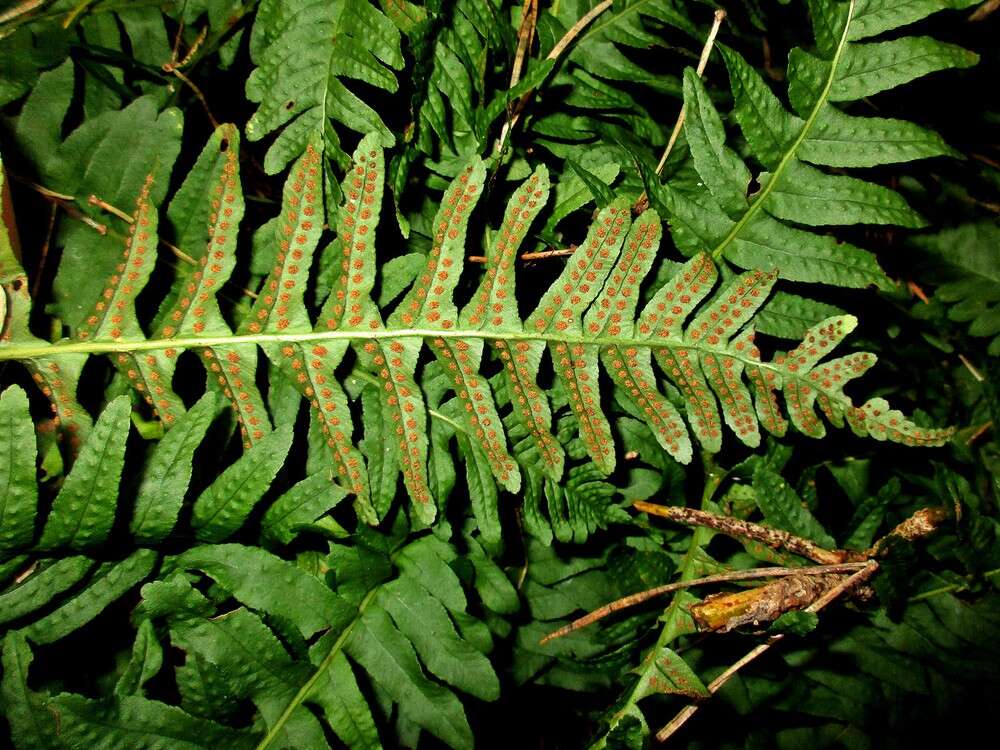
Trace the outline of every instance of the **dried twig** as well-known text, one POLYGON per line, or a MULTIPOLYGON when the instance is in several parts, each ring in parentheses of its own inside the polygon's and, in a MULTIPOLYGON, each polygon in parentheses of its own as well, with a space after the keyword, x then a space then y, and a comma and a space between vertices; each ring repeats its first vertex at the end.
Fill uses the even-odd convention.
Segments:
POLYGON ((930 304, 930 300, 920 285, 916 282, 912 280, 907 281, 907 286, 910 292, 925 304, 930 304))
POLYGON ((1000 8, 1000 0, 987 0, 974 11, 967 19, 970 22, 979 22, 984 20, 989 16, 1000 8))
POLYGON ((206 98, 198 86, 190 79, 178 69, 173 69, 173 74, 190 88, 200 102, 213 129, 218 129, 219 123, 214 116, 210 108, 206 98))
MULTIPOLYGON (((88 203, 108 212, 130 224, 134 223, 134 218, 129 214, 121 209, 107 202, 92 193, 88 198, 88 203)), ((179 259, 186 263, 193 265, 197 265, 198 261, 180 248, 159 237, 159 243, 168 249, 179 259)), ((227 285, 231 286, 239 291, 244 295, 253 299, 257 299, 257 294, 249 290, 227 282, 227 285)))
MULTIPOLYGON (((12 177, 44 197, 71 217, 86 224, 102 235, 109 235, 109 230, 107 226, 98 222, 80 210, 75 204, 77 200, 75 196, 59 193, 12 174, 12 177)), ((87 198, 89 203, 98 207, 131 224, 134 220, 132 216, 95 195, 91 195, 87 198)), ((178 247, 161 238, 158 242, 168 249, 179 259, 188 264, 197 265, 197 261, 191 256, 178 247)), ((227 285, 252 299, 256 299, 258 294, 227 281, 227 285)))
POLYGON ((763 68, 768 77, 777 82, 785 81, 785 72, 779 68, 775 68, 773 65, 771 48, 767 37, 762 37, 762 54, 763 58, 762 62, 763 68))
MULTIPOLYGON (((726 11, 719 9, 715 11, 713 23, 702 50, 696 71, 699 77, 703 75, 705 69, 717 35, 722 23, 726 16, 726 11)), ((667 160, 678 138, 685 119, 686 111, 685 106, 682 105, 667 144, 655 172, 657 176, 661 174, 667 160)), ((644 191, 636 202, 633 210, 636 214, 641 213, 648 207, 648 194, 644 191)))
POLYGON ((31 292, 31 297, 36 298, 39 294, 42 280, 55 228, 55 223, 59 208, 55 202, 50 204, 50 214, 45 239, 40 249, 39 255, 39 259, 35 273, 35 279, 32 285, 31 292))
POLYGON ((981 373, 963 353, 959 353, 958 358, 971 374, 977 382, 984 382, 985 378, 981 373))
POLYGON ((82 15, 91 4, 93 4, 94 0, 80 0, 70 11, 67 15, 62 24, 62 29, 68 29, 78 17, 82 15))
MULTIPOLYGON (((134 223, 134 218, 126 212, 110 204, 93 194, 88 196, 88 203, 98 207, 107 212, 130 224, 134 223)), ((192 257, 176 246, 160 238, 159 242, 181 260, 192 265, 197 265, 197 261, 192 257)))
POLYGON ((36 9, 43 4, 46 0, 25 0, 25 1, 0 13, 0 24, 7 23, 16 19, 36 9))
POLYGON ((771 567, 746 570, 736 570, 692 580, 676 582, 660 586, 630 595, 614 601, 583 616, 547 635, 539 641, 540 646, 582 628, 614 613, 640 604, 657 597, 682 589, 711 584, 773 577, 796 576, 820 576, 851 573, 866 565, 859 562, 834 565, 821 565, 805 568, 771 567))
POLYGON ((206 38, 208 31, 207 27, 202 28, 198 35, 186 54, 183 59, 179 60, 177 58, 179 50, 180 37, 183 30, 183 24, 178 28, 178 33, 175 39, 171 60, 161 66, 165 73, 176 73, 179 68, 187 67, 193 59, 199 48, 206 38))
POLYGON ((714 529, 729 536, 745 538, 760 542, 774 549, 782 548, 823 565, 834 565, 867 559, 865 554, 846 550, 828 550, 818 546, 813 542, 785 531, 740 519, 677 506, 665 506, 641 501, 633 504, 634 509, 688 525, 701 526, 714 529))
POLYGON ((637 500, 632 506, 637 510, 688 525, 711 528, 732 537, 751 539, 776 549, 782 548, 823 565, 839 565, 851 562, 864 562, 883 553, 890 541, 895 538, 912 541, 928 536, 936 530, 948 517, 946 510, 938 505, 917 510, 913 515, 898 525, 866 551, 843 550, 830 550, 820 547, 813 542, 785 531, 740 519, 677 506, 666 506, 637 500))
POLYGON ((996 169, 1000 169, 1000 162, 985 155, 980 153, 970 152, 969 156, 988 165, 996 169))
MULTIPOLYGON (((527 262, 558 257, 566 257, 570 256, 577 250, 576 245, 565 248, 552 249, 543 251, 524 253, 519 256, 519 260, 527 262)), ((486 256, 476 256, 468 256, 467 261, 474 263, 487 263, 486 256)))
MULTIPOLYGON (((546 60, 557 60, 565 50, 590 23, 613 4, 613 0, 603 0, 583 16, 569 29, 546 56, 546 60)), ((498 153, 502 151, 507 137, 517 123, 521 113, 535 91, 533 90, 524 94, 514 106, 513 112, 505 126, 497 145, 496 149, 498 153)))
MULTIPOLYGON (((538 0, 524 0, 518 36, 518 43, 512 68, 509 84, 509 88, 513 88, 520 80, 524 62, 529 47, 534 37, 538 14, 538 0)), ((504 124, 496 146, 496 153, 501 152, 511 129, 527 100, 526 96, 522 96, 513 105, 504 124)))
POLYGON ((991 419, 978 426, 979 427, 966 439, 966 445, 970 446, 980 437, 993 427, 993 423, 991 419))
POLYGON ((38 566, 38 561, 36 560, 31 563, 14 578, 14 583, 18 585, 22 583, 34 573, 38 566))
POLYGON ((896 539, 912 542, 930 535, 948 519, 948 512, 944 507, 934 506, 921 509, 899 524, 883 537, 877 541, 869 550, 864 553, 866 557, 875 557, 880 555, 886 550, 889 543, 896 539))
MULTIPOLYGON (((878 569, 878 562, 870 561, 862 568, 830 589, 806 609, 807 612, 818 612, 844 594, 850 591, 871 577, 878 569)), ((739 671, 784 638, 784 634, 776 634, 753 649, 726 670, 707 686, 708 692, 713 695, 719 690, 739 671)), ((656 739, 661 742, 665 741, 677 731, 696 713, 700 706, 696 704, 691 704, 681 711, 656 734, 656 739)))
POLYGON ((69 216, 89 226, 103 236, 109 233, 107 226, 96 221, 78 209, 75 203, 76 197, 56 192, 17 175, 11 174, 12 178, 25 185, 61 209, 69 216))
POLYGON ((845 576, 836 574, 806 575, 794 573, 764 585, 731 593, 719 593, 708 596, 702 601, 689 607, 689 612, 700 630, 725 633, 740 627, 774 621, 786 613, 805 609, 832 587, 838 584, 845 576))
POLYGON ((203 93, 197 85, 180 70, 189 65, 207 36, 208 28, 204 26, 182 60, 177 59, 179 48, 180 36, 184 26, 180 26, 175 40, 171 60, 165 63, 161 67, 164 72, 172 74, 189 87, 201 104, 213 128, 217 129, 219 125, 211 110, 207 100, 203 93))
MULTIPOLYGON (((705 69, 718 32, 726 14, 725 10, 720 9, 715 11, 713 23, 702 51, 696 71, 699 77, 703 75, 705 69)), ((682 105, 669 140, 656 169, 656 174, 660 175, 678 137, 686 115, 686 108, 682 105)))

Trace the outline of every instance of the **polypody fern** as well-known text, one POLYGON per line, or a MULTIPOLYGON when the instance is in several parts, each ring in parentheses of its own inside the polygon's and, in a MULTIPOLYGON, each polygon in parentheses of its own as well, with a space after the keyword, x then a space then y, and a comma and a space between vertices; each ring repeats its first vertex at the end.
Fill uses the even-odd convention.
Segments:
POLYGON ((20 318, 6 332, 0 358, 26 360, 53 398, 55 413, 72 400, 81 356, 106 352, 169 429, 184 411, 172 388, 173 361, 186 348, 200 354, 213 384, 234 407, 248 450, 272 430, 253 376, 258 345, 309 402, 326 442, 336 480, 355 495, 360 515, 369 523, 377 521, 362 456, 354 446, 351 413, 336 370, 351 345, 360 368, 379 379, 382 408, 390 417, 397 461, 417 514, 428 523, 437 512, 428 478, 427 408, 414 378, 424 343, 441 362, 464 409, 465 430, 488 458, 497 482, 515 492, 521 483, 482 363, 485 342, 499 355, 515 415, 538 448, 545 473, 558 480, 563 472, 563 452, 551 434, 551 408, 537 381, 543 353, 548 350, 577 420, 586 451, 605 474, 617 464, 611 429, 601 403, 598 362, 634 404, 666 451, 683 464, 690 461, 694 447, 685 422, 703 450, 720 450, 724 423, 749 447, 760 444, 760 426, 779 436, 788 428, 775 394, 783 392, 789 420, 800 432, 816 438, 825 434, 815 406, 837 427, 847 422, 856 433, 916 445, 940 445, 951 431, 918 427, 878 398, 856 407, 842 387, 874 364, 874 356, 862 353, 825 359, 855 326, 854 317, 838 315, 811 328, 797 348, 763 362, 753 342, 752 316, 766 300, 777 275, 769 269, 747 272, 717 289, 718 271, 707 254, 693 256, 637 314, 640 287, 658 252, 663 225, 654 210, 632 219, 626 203, 620 199, 599 212, 586 238, 523 323, 518 314, 513 258, 548 194, 547 172, 540 169, 516 192, 488 250, 482 282, 460 314, 453 296, 464 266, 467 226, 486 179, 486 164, 477 158, 451 183, 433 222, 434 238, 424 268, 392 313, 384 314, 371 299, 377 265, 374 242, 383 196, 385 159, 374 135, 363 139, 342 188, 345 199, 337 217, 339 261, 329 295, 314 323, 307 313, 303 295, 322 228, 316 214, 322 198, 319 150, 310 145, 290 170, 275 231, 276 261, 238 334, 230 332, 214 298, 233 266, 233 240, 241 215, 235 130, 225 125, 213 137, 180 193, 199 183, 212 208, 197 269, 179 278, 154 338, 143 338, 133 305, 148 275, 156 242, 156 217, 144 187, 121 260, 74 339, 48 345, 31 338, 20 318), (679 392, 686 416, 663 393, 652 365, 653 358, 679 392), (47 369, 62 374, 58 389, 41 375, 47 369))

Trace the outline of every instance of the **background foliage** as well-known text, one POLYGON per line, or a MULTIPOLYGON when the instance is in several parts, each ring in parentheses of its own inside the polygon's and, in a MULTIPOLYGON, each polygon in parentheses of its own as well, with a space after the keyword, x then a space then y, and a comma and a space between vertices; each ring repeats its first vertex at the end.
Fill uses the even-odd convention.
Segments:
POLYGON ((633 501, 686 505, 779 527, 828 547, 863 550, 920 507, 944 506, 950 518, 930 540, 892 546, 872 584, 875 596, 782 622, 787 638, 728 683, 670 742, 692 747, 897 747, 959 740, 986 726, 997 695, 1000 447, 996 439, 1000 381, 1000 116, 996 2, 843 0, 731 3, 702 76, 696 70, 715 4, 661 0, 425 0, 138 2, 44 0, 6 3, 0 11, 0 147, 4 209, 0 238, 0 596, 2 743, 26 748, 95 747, 637 747, 769 632, 766 624, 723 634, 697 633, 687 608, 716 589, 690 588, 541 645, 542 636, 615 598, 670 582, 766 564, 802 565, 795 555, 635 513, 633 501), (692 291, 666 324, 657 307, 692 268, 721 278, 692 291), (738 320, 697 338, 739 286, 757 339, 738 320), (443 332, 442 314, 469 336, 389 340, 369 333, 410 327, 443 332), (592 246, 630 260, 574 270, 592 246), (527 377, 505 367, 503 341, 526 355, 527 377), (625 254, 646 236, 650 253, 639 270, 625 254), (808 351, 818 340, 840 346, 837 361, 808 351), (682 103, 685 122, 657 171, 682 103), (640 343, 638 355, 613 349, 615 339, 640 343), (497 321, 476 318, 481 293, 497 321), (453 363, 475 360, 456 386, 453 363), (620 318, 600 316, 621 295, 620 318), (552 301, 571 282, 572 301, 552 301))

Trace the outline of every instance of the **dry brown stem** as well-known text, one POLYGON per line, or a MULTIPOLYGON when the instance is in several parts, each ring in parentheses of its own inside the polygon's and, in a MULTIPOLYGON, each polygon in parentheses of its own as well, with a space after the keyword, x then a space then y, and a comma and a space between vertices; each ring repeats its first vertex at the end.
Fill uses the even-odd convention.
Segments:
MULTIPOLYGON (((852 575, 843 579, 814 601, 805 611, 810 612, 818 612, 841 596, 868 580, 878 569, 878 562, 870 561, 852 575)), ((720 675, 707 686, 709 693, 713 695, 743 668, 784 638, 784 634, 775 634, 763 643, 754 648, 720 675)), ((699 709, 699 704, 690 704, 678 714, 656 734, 656 739, 661 742, 665 741, 683 726, 699 709)))
POLYGON ((772 622, 785 613, 805 609, 826 592, 841 582, 846 576, 836 574, 808 575, 797 573, 758 587, 732 593, 719 593, 708 596, 701 602, 690 607, 689 611, 700 630, 725 633, 742 626, 750 625, 757 626, 764 622, 772 622))
MULTIPOLYGON (((722 22, 726 16, 726 12, 719 8, 715 12, 712 26, 707 37, 701 53, 696 71, 698 76, 702 76, 707 65, 709 57, 722 22)), ((685 119, 686 110, 682 104, 667 144, 654 173, 658 176, 661 174, 667 160, 678 138, 685 119)), ((634 213, 639 214, 646 210, 649 204, 647 192, 643 191, 633 208, 634 213)))
MULTIPOLYGON (((556 44, 545 58, 549 60, 557 60, 565 50, 589 24, 613 4, 613 0, 603 0, 583 16, 572 26, 556 44)), ((524 108, 527 104, 535 90, 524 93, 514 105, 513 111, 505 125, 497 144, 496 149, 497 154, 501 152, 511 131, 515 126, 524 108)), ((534 33, 534 22, 537 18, 537 5, 535 9, 536 16, 531 23, 531 33, 534 33)), ((519 32, 519 47, 521 42, 522 34, 525 27, 522 22, 522 28, 519 32)), ((512 70, 512 86, 517 82, 514 78, 512 70)), ((515 68, 517 68, 517 62, 515 58, 515 68)))
POLYGON ((772 567, 747 570, 737 570, 696 579, 667 584, 630 595, 614 601, 585 615, 542 638, 539 643, 543 645, 553 640, 571 633, 621 610, 638 605, 656 597, 686 588, 718 583, 784 576, 827 576, 831 574, 855 572, 864 563, 846 563, 841 565, 817 566, 805 568, 772 567))
POLYGON ((754 540, 774 549, 784 549, 823 565, 833 565, 867 559, 866 554, 844 550, 827 550, 808 540, 785 531, 740 519, 677 506, 665 506, 641 501, 633 504, 636 510, 672 520, 683 524, 711 528, 729 536, 754 540))

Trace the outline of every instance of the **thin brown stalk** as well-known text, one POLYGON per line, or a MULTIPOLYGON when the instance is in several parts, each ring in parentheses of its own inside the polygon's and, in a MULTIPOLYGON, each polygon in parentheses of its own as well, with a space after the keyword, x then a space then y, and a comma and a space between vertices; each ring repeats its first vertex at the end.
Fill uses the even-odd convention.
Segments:
POLYGON ((971 362, 966 355, 959 353, 958 357, 963 364, 977 382, 984 382, 985 378, 982 374, 971 362))
POLYGON ((178 61, 177 56, 179 48, 180 35, 183 29, 182 25, 178 31, 172 54, 172 58, 170 62, 163 64, 162 68, 165 72, 172 73, 176 73, 177 69, 188 66, 207 36, 208 28, 206 27, 202 28, 194 42, 184 57, 184 58, 178 61))
MULTIPOLYGON (((538 0, 524 0, 518 36, 518 43, 512 68, 509 84, 509 88, 513 88, 520 80, 526 55, 534 36, 537 22, 538 10, 538 0)), ((519 114, 525 100, 523 95, 513 106, 504 125, 496 147, 497 153, 501 151, 516 118, 519 114)))
MULTIPOLYGON (((700 78, 703 74, 719 30, 727 14, 724 10, 720 9, 715 12, 712 26, 702 51, 696 71, 700 78)), ((656 175, 661 174, 667 159, 678 137, 686 116, 686 108, 682 105, 667 145, 656 169, 656 175)))
POLYGON ((917 282, 911 280, 907 282, 907 286, 910 292, 925 304, 930 304, 930 300, 922 288, 917 282))
MULTIPOLYGON (((707 37, 700 56, 696 71, 699 78, 703 75, 721 25, 726 16, 726 12, 719 8, 715 12, 712 26, 707 37)), ((654 173, 659 176, 662 172, 668 158, 678 138, 686 116, 686 107, 682 104, 667 144, 654 173)), ((638 214, 645 210, 648 206, 648 195, 644 190, 634 207, 634 212, 638 214)))
POLYGON ((8 9, 0 14, 0 24, 7 23, 35 10, 43 4, 46 0, 26 0, 17 5, 8 9))
POLYGON ((525 253, 519 256, 522 261, 527 261, 542 260, 555 257, 565 257, 573 254, 577 249, 574 245, 573 247, 554 249, 539 252, 525 253))
POLYGON ((190 88, 201 104, 213 129, 219 128, 219 123, 214 116, 206 98, 198 86, 178 69, 174 69, 172 73, 190 88))
MULTIPOLYGON (((563 36, 546 56, 546 60, 557 60, 565 50, 589 24, 608 8, 612 5, 614 0, 603 0, 578 20, 563 36)), ((515 104, 512 112, 497 143, 496 152, 501 152, 511 131, 516 125, 523 110, 534 91, 528 91, 515 104)))
MULTIPOLYGON (((870 578, 878 569, 878 562, 870 561, 852 575, 830 589, 821 597, 803 611, 817 613, 841 596, 870 578)), ((707 686, 708 692, 714 695, 737 673, 784 638, 784 634, 776 634, 757 646, 728 668, 707 686)), ((655 735, 658 742, 664 742, 675 733, 696 713, 700 706, 696 704, 690 704, 680 712, 655 735)))
POLYGON ((973 158, 986 164, 996 169, 1000 169, 1000 161, 995 160, 983 154, 975 153, 968 154, 973 158))
POLYGON ((75 196, 70 195, 57 192, 35 183, 20 177, 16 175, 12 175, 12 177, 41 195, 46 198, 55 201, 72 202, 76 200, 75 196))
MULTIPOLYGON (((107 235, 109 231, 107 226, 96 221, 79 210, 75 204, 75 196, 66 195, 14 176, 21 182, 34 190, 64 211, 69 216, 86 224, 102 235, 107 235)), ((91 195, 87 198, 89 203, 98 207, 131 224, 134 220, 132 216, 95 195, 91 195)), ((189 264, 196 265, 198 261, 178 247, 161 238, 158 242, 165 247, 180 260, 189 264)), ((250 290, 227 283, 242 294, 256 300, 258 295, 250 290)))
POLYGON ((120 209, 104 201, 94 194, 88 195, 88 203, 98 207, 105 211, 114 215, 130 224, 134 222, 133 217, 120 209))
POLYGON ((785 80, 785 73, 779 68, 774 68, 772 60, 772 51, 768 40, 765 36, 762 41, 763 68, 768 77, 775 81, 780 82, 785 80))
POLYGON ((71 10, 67 15, 62 24, 62 28, 67 29, 71 26, 76 19, 86 11, 87 7, 91 5, 95 0, 81 0, 71 10))
POLYGON ((49 219, 45 239, 39 251, 39 259, 35 274, 35 279, 32 285, 31 292, 31 296, 34 298, 38 296, 51 244, 52 238, 54 234, 55 223, 59 208, 56 203, 51 203, 49 219))
POLYGON ((863 554, 845 550, 827 550, 808 540, 785 531, 740 519, 677 506, 665 506, 641 501, 632 504, 636 510, 688 525, 701 526, 714 529, 729 536, 745 538, 760 542, 774 549, 782 548, 823 565, 834 565, 864 559, 863 554))
MULTIPOLYGON (((96 206, 109 213, 130 224, 134 223, 134 218, 126 212, 108 203, 92 193, 88 198, 88 202, 92 205, 96 206)), ((176 246, 160 238, 159 242, 181 260, 192 265, 196 265, 197 261, 191 256, 176 246)))
POLYGON ((203 27, 183 58, 178 60, 180 41, 184 26, 182 22, 176 35, 170 61, 164 63, 161 67, 164 72, 172 74, 189 87, 201 104, 213 128, 217 129, 220 125, 213 114, 206 98, 198 86, 182 72, 181 68, 187 67, 192 61, 201 45, 207 37, 208 27, 203 27))
POLYGON ((12 178, 25 185, 61 209, 69 216, 89 226, 100 234, 105 235, 109 232, 107 226, 99 223, 79 210, 75 204, 75 196, 59 193, 14 174, 10 174, 12 178))
MULTIPOLYGON (((519 260, 527 262, 558 257, 567 257, 572 255, 577 250, 576 246, 572 246, 567 248, 561 248, 535 252, 524 253, 519 256, 519 260)), ((467 262, 478 263, 486 263, 488 259, 484 256, 480 256, 476 255, 467 257, 467 262)))
POLYGON ((547 59, 552 60, 558 59, 564 51, 589 24, 613 4, 613 0, 604 0, 583 16, 570 28, 547 55, 547 59))
POLYGON ((171 65, 177 61, 183 34, 185 29, 185 23, 183 19, 181 19, 178 26, 173 42, 171 56, 171 65))
POLYGON ((989 420, 980 425, 969 437, 966 441, 966 445, 971 446, 975 441, 992 428, 993 424, 992 420, 989 420))
POLYGON ((21 584, 34 573, 38 566, 38 562, 34 561, 25 569, 18 574, 14 579, 14 584, 21 584))
POLYGON ((525 0, 523 8, 514 63, 509 84, 512 89, 520 80, 525 58, 535 34, 538 14, 538 0, 525 0))
POLYGON ((543 637, 538 643, 542 645, 582 628, 614 613, 640 604, 662 595, 686 588, 719 583, 774 577, 805 575, 823 575, 852 573, 866 564, 859 562, 834 565, 819 565, 805 568, 771 567, 743 570, 736 570, 692 580, 676 582, 656 587, 618 599, 583 616, 543 637))
POLYGON ((971 22, 979 22, 984 20, 1000 8, 1000 0, 988 0, 981 5, 969 16, 968 21, 971 22))

